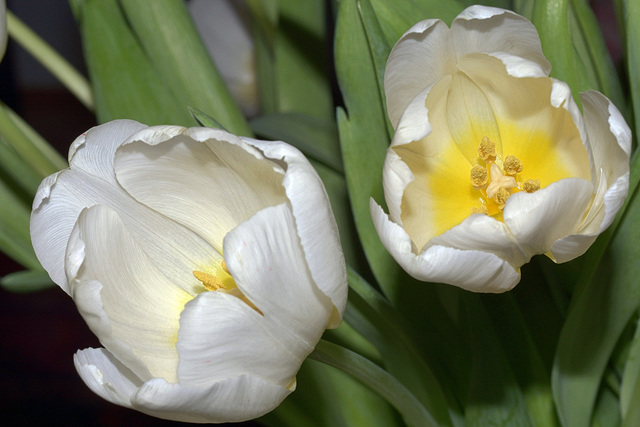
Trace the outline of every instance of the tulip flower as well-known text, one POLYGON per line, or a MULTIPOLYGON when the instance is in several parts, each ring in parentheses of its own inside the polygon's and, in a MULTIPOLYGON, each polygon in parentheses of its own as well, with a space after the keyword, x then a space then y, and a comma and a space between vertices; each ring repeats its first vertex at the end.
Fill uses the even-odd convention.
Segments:
POLYGON ((341 321, 347 298, 346 270, 334 219, 322 182, 301 152, 284 143, 240 138, 217 129, 164 126, 148 127, 134 121, 120 120, 93 128, 75 140, 69 152, 70 167, 43 180, 33 203, 31 234, 36 254, 53 280, 74 299, 79 311, 104 348, 79 350, 74 359, 78 373, 93 392, 114 403, 165 419, 198 422, 227 422, 255 418, 275 408, 296 386, 295 376, 303 360, 314 348, 326 328, 336 328, 341 321))
POLYGON ((388 150, 383 171, 384 192, 389 214, 371 199, 372 218, 383 245, 409 274, 420 280, 446 283, 477 292, 501 292, 511 289, 520 281, 520 267, 537 254, 545 254, 557 262, 566 262, 584 253, 610 224, 627 195, 631 132, 617 108, 603 95, 592 90, 581 94, 582 115, 565 83, 549 77, 550 66, 542 52, 537 32, 530 22, 511 11, 473 5, 455 19, 450 28, 437 19, 420 22, 405 33, 392 50, 384 73, 388 114, 396 132, 388 150))

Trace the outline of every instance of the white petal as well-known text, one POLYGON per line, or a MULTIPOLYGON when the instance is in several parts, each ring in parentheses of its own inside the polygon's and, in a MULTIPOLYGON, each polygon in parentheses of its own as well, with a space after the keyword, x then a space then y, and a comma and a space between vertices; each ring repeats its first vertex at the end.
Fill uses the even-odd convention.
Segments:
POLYGON ((336 311, 329 324, 330 329, 339 326, 347 301, 347 281, 346 268, 337 227, 323 183, 307 159, 295 148, 282 142, 266 142, 242 138, 247 142, 259 149, 269 158, 275 160, 283 160, 288 164, 283 182, 295 220, 295 224, 312 277, 319 289, 331 299, 336 311))
POLYGON ((508 262, 515 268, 519 268, 530 260, 534 253, 526 253, 518 244, 510 233, 508 228, 504 223, 484 214, 475 214, 470 216, 460 224, 450 229, 441 235, 436 237, 429 242, 428 246, 433 246, 437 245, 464 250, 474 250, 492 253, 504 260, 508 262))
POLYGON ((71 293, 85 321, 108 350, 142 379, 159 376, 175 382, 178 360, 176 345, 180 313, 191 295, 169 281, 162 275, 148 258, 141 247, 133 238, 115 212, 102 206, 96 206, 82 211, 69 242, 68 259, 82 258, 82 267, 68 270, 71 293))
MULTIPOLYGON (((629 180, 628 173, 621 177, 607 190, 602 199, 597 194, 594 200, 593 204, 600 203, 600 208, 599 212, 595 214, 591 224, 588 223, 586 227, 582 227, 577 231, 581 234, 573 234, 560 239, 555 242, 550 250, 552 259, 557 263, 561 263, 569 261, 585 253, 601 232, 608 228, 623 203, 628 192, 629 180)), ((588 215, 592 215, 593 207, 588 215)))
POLYGON ((385 70, 384 83, 388 115, 393 126, 395 129, 406 107, 417 94, 454 70, 455 62, 455 57, 448 27, 440 20, 430 19, 418 23, 406 32, 395 45, 389 56, 385 70))
POLYGON ((280 203, 286 200, 281 183, 282 174, 274 170, 275 163, 266 160, 255 150, 243 143, 239 138, 222 131, 204 128, 187 130, 175 127, 152 127, 132 137, 116 154, 115 166, 118 181, 135 199, 183 225, 208 241, 220 253, 222 249, 222 239, 230 230, 262 208, 280 203))
POLYGON ((77 170, 81 170, 90 175, 94 176, 115 186, 116 185, 113 163, 114 155, 118 147, 132 135, 141 130, 147 128, 147 126, 131 120, 115 120, 90 129, 86 132, 78 137, 71 145, 69 153, 69 163, 72 169, 77 170))
POLYGON ((394 150, 389 149, 385 158, 385 162, 383 168, 383 185, 385 198, 389 211, 389 215, 392 220, 398 224, 402 224, 401 216, 403 195, 406 188, 414 179, 413 173, 409 167, 394 150))
POLYGON ((285 388, 292 382, 309 350, 302 351, 289 345, 280 338, 290 332, 275 325, 267 317, 262 315, 239 298, 222 292, 205 292, 187 304, 180 320, 180 328, 177 345, 180 358, 178 369, 178 379, 181 384, 197 387, 202 387, 244 374, 259 378, 285 388))
POLYGON ((537 63, 547 76, 550 72, 551 66, 544 56, 536 29, 527 19, 508 10, 475 5, 468 8, 461 12, 452 23, 451 31, 457 59, 469 53, 484 53, 503 52, 510 55, 524 58, 530 61, 537 63))
POLYGON ((318 288, 313 279, 306 262, 305 254, 296 231, 296 222, 288 204, 282 204, 277 206, 264 209, 229 233, 225 238, 224 249, 226 263, 238 286, 244 294, 265 315, 265 320, 271 323, 274 336, 291 346, 294 353, 311 351, 326 328, 333 309, 332 301, 318 288))
POLYGON ((68 286, 63 269, 65 252, 70 233, 82 209, 98 204, 105 205, 116 211, 156 265, 174 282, 179 284, 192 293, 196 292, 195 287, 201 288, 200 284, 186 267, 195 261, 204 266, 215 260, 216 251, 200 237, 187 229, 135 201, 116 183, 113 173, 104 168, 104 164, 113 164, 113 152, 120 143, 114 138, 123 138, 127 132, 118 132, 121 127, 115 126, 116 132, 110 140, 108 131, 115 128, 110 124, 123 122, 117 121, 91 129, 79 144, 72 158, 72 167, 46 178, 39 188, 34 201, 30 227, 32 241, 37 257, 55 282, 68 292, 68 286), (103 156, 100 158, 89 158, 92 156, 103 156))
POLYGON ((508 262, 491 253, 474 250, 461 250, 453 248, 440 246, 432 246, 417 255, 410 239, 402 227, 390 221, 382 209, 371 198, 370 205, 371 213, 374 224, 383 244, 405 271, 418 280, 447 283, 465 289, 476 292, 500 293, 513 288, 520 280, 519 270, 514 269, 508 262))
POLYGON ((509 198, 503 211, 504 223, 508 226, 511 233, 526 253, 537 254, 545 253, 550 250, 555 241, 568 235, 575 233, 590 201, 594 186, 589 181, 577 178, 567 178, 551 184, 544 188, 533 193, 519 192, 509 198))
POLYGON ((133 400, 134 408, 159 418, 189 422, 209 423, 236 422, 248 420, 261 416, 277 407, 292 390, 246 375, 229 379, 206 386, 200 387, 169 383, 161 379, 155 379, 145 383, 133 400))
MULTIPOLYGON (((601 174, 605 179, 608 187, 629 172, 629 154, 631 142, 631 133, 624 119, 612 103, 603 95, 595 91, 588 91, 580 94, 584 109, 584 125, 586 129, 588 145, 592 153, 595 170, 599 179, 601 174)), ((610 194, 609 200, 619 207, 626 196, 626 192, 618 190, 615 194, 619 196, 620 200, 613 201, 610 194)), ((609 221, 600 231, 609 226, 609 221)), ((594 204, 594 209, 599 207, 594 204)), ((611 207, 608 211, 614 211, 611 207)))
POLYGON ((130 402, 131 398, 138 390, 143 383, 140 379, 114 357, 108 351, 103 348, 95 349, 89 348, 77 352, 74 356, 74 364, 78 373, 87 386, 95 393, 104 399, 118 405, 131 408, 132 406, 130 402))

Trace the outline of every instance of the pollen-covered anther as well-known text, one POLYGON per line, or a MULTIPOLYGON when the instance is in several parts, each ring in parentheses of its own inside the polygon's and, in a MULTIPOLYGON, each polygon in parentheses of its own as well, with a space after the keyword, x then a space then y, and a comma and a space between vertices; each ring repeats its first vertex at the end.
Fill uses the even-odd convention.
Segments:
POLYGON ((505 174, 510 176, 514 176, 518 173, 522 172, 523 166, 519 159, 512 155, 508 155, 505 159, 503 163, 503 167, 505 174))
POLYGON ((212 291, 216 291, 220 289, 226 289, 226 288, 222 280, 216 276, 212 274, 199 271, 193 271, 193 275, 200 281, 207 290, 212 291))
POLYGON ((528 193, 532 193, 540 189, 541 185, 540 186, 540 181, 536 179, 535 180, 529 179, 523 183, 523 189, 528 193))
POLYGON ((483 204, 479 207, 472 207, 471 210, 471 214, 476 214, 478 213, 488 215, 489 212, 487 207, 483 204))
POLYGON ((482 188, 485 188, 489 181, 489 175, 485 167, 478 165, 472 167, 470 174, 470 178, 472 185, 474 189, 478 190, 482 188))
POLYGON ((496 145, 486 136, 482 138, 482 139, 478 147, 478 153, 481 159, 487 162, 495 161, 496 155, 496 145))
POLYGON ((507 200, 510 196, 511 195, 510 191, 504 188, 501 188, 495 195, 493 199, 496 203, 500 209, 503 209, 505 205, 507 200))

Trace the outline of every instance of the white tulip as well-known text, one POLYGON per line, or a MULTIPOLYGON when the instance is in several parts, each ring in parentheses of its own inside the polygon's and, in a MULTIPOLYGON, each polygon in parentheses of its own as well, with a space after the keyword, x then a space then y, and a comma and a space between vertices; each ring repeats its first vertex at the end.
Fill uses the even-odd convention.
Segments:
POLYGON ((338 327, 345 308, 347 295, 346 271, 337 230, 322 182, 301 152, 284 143, 240 138, 217 129, 164 126, 149 127, 129 120, 118 120, 89 130, 72 144, 69 155, 70 167, 43 180, 33 204, 31 235, 36 254, 54 281, 73 298, 80 312, 105 348, 80 350, 73 359, 80 376, 94 392, 111 402, 162 418, 196 422, 227 422, 255 418, 273 409, 295 389, 297 370, 328 327, 338 327))
POLYGON ((610 224, 627 195, 631 133, 621 114, 606 97, 592 90, 580 95, 585 115, 581 114, 566 83, 548 77, 550 66, 542 54, 537 33, 531 22, 513 12, 475 5, 462 12, 449 28, 440 20, 421 21, 404 34, 390 54, 385 73, 385 87, 389 117, 396 131, 383 170, 384 190, 389 216, 371 199, 371 215, 384 246, 407 272, 419 280, 447 283, 477 292, 504 292, 520 281, 520 267, 537 254, 545 254, 558 263, 580 256, 610 224))

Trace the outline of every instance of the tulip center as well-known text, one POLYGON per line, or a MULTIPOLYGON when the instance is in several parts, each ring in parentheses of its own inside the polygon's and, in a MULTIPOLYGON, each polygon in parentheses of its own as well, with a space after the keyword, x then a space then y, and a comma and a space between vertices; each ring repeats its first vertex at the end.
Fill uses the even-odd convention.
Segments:
POLYGON ((525 169, 522 163, 516 156, 508 155, 502 160, 497 156, 495 143, 485 136, 480 142, 477 148, 478 155, 477 164, 472 166, 470 173, 471 186, 480 193, 480 206, 471 207, 471 213, 482 213, 492 216, 501 214, 509 197, 519 191, 534 192, 540 189, 540 181, 536 179, 529 179, 525 180, 519 179, 519 174, 525 169))
POLYGON ((220 263, 220 267, 214 272, 193 271, 193 275, 200 281, 206 290, 215 292, 218 291, 232 295, 240 299, 252 308, 262 315, 263 314, 242 292, 237 286, 231 274, 228 269, 224 260, 220 263))

